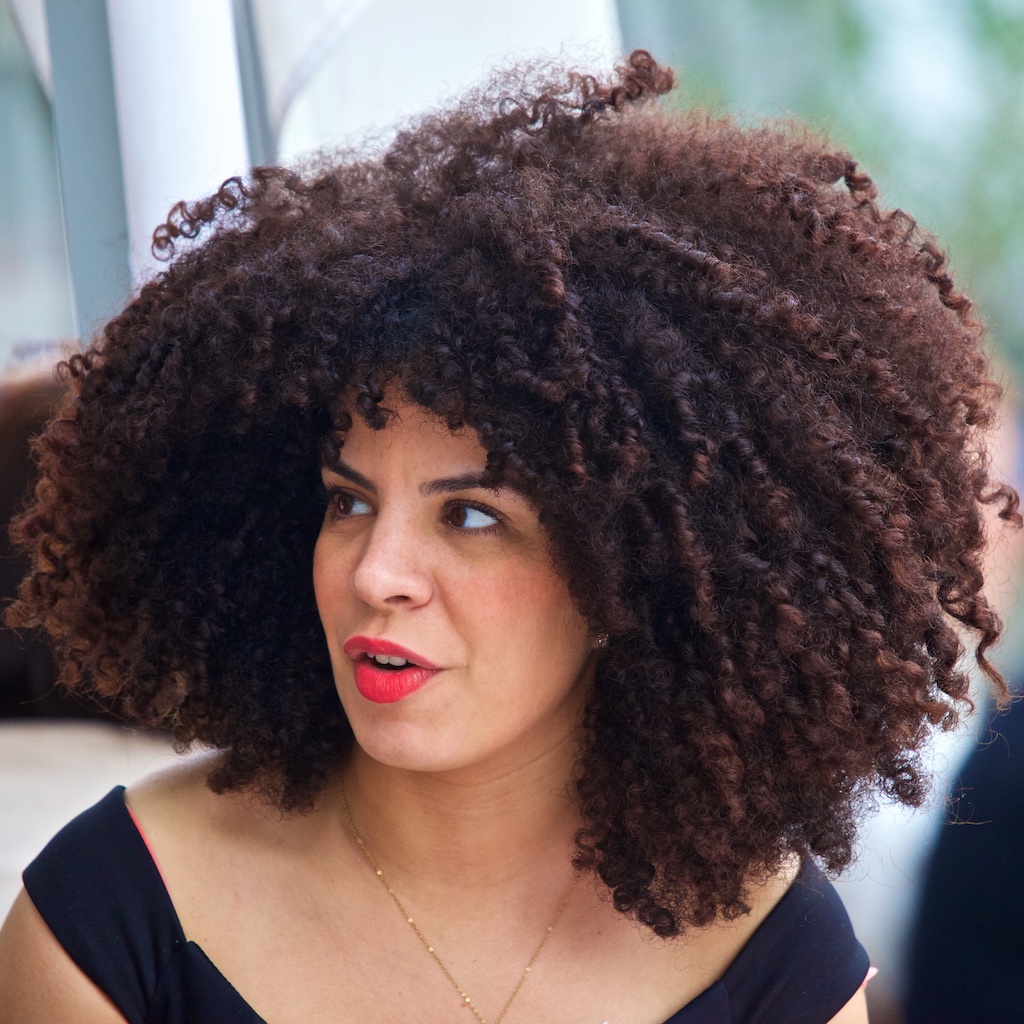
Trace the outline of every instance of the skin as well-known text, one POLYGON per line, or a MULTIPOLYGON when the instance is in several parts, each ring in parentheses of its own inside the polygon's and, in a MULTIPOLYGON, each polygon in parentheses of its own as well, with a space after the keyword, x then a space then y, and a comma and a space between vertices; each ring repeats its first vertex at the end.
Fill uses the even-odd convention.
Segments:
POLYGON ((339 695, 355 734, 364 776, 370 761, 398 773, 441 773, 464 784, 484 783, 553 756, 561 762, 572 753, 572 735, 594 672, 595 642, 552 564, 537 513, 517 491, 466 485, 483 473, 486 455, 473 433, 454 433, 417 408, 401 404, 393 425, 375 432, 357 418, 345 440, 341 463, 322 475, 330 497, 314 556, 313 580, 339 695), (392 641, 442 669, 427 684, 398 703, 377 704, 362 697, 355 687, 353 662, 343 651, 344 642, 357 635, 392 641))
MULTIPOLYGON (((496 1018, 567 891, 569 902, 506 1019, 567 1024, 659 1024, 718 978, 788 888, 797 865, 751 886, 751 914, 667 941, 655 939, 611 908, 599 884, 587 878, 574 881, 569 860, 577 819, 571 793, 575 729, 600 653, 552 564, 536 511, 517 492, 479 487, 486 456, 473 433, 452 433, 416 408, 392 399, 398 418, 375 433, 357 419, 344 441, 343 464, 324 471, 330 499, 315 554, 314 583, 337 686, 357 740, 350 760, 310 814, 282 818, 244 792, 215 797, 204 784, 211 754, 131 788, 127 798, 150 843, 187 936, 198 944, 257 1012, 273 1024, 318 1024, 415 1019, 431 1024, 450 1024, 458 997, 391 902, 348 830, 340 802, 343 785, 356 826, 395 891, 488 1021, 496 1018), (354 635, 383 637, 410 649, 441 669, 426 685, 395 704, 376 704, 359 694, 344 644, 354 635)), ((0 1019, 20 1024, 67 1019, 89 1024, 114 1024, 123 1018, 70 961, 23 893, 0 935, 0 1019)), ((832 1024, 864 1024, 868 1017, 860 991, 832 1024)))

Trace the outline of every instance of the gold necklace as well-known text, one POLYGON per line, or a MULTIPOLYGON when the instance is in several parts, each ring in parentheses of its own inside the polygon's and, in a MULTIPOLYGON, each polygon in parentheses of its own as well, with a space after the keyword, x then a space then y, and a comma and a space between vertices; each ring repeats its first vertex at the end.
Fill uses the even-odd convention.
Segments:
MULTIPOLYGON (((403 905, 395 892, 387 882, 382 871, 377 865, 355 827, 350 811, 345 790, 342 784, 341 791, 344 812, 351 834, 393 902, 465 1004, 473 1013, 479 1024, 488 1024, 467 994, 459 984, 403 905)), ((522 974, 493 1024, 500 1024, 520 990, 567 905, 575 885, 575 877, 551 922, 543 934, 522 974)))

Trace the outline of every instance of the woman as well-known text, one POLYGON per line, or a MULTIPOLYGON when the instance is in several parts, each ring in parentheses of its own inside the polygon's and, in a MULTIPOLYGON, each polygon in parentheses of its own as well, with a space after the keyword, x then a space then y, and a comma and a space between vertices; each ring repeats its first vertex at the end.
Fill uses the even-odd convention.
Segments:
POLYGON ((823 873, 849 863, 858 807, 878 787, 914 804, 924 791, 916 753, 933 725, 951 725, 968 699, 960 635, 1001 694, 1004 683, 984 658, 1000 629, 981 592, 982 504, 1017 521, 1016 496, 989 483, 981 437, 997 401, 968 301, 955 290, 938 248, 903 215, 878 209, 871 182, 850 159, 797 128, 755 128, 666 112, 647 101, 672 87, 672 74, 638 51, 610 84, 573 74, 562 84, 505 85, 405 130, 382 156, 349 155, 304 175, 269 167, 173 214, 155 244, 176 257, 69 367, 71 394, 41 443, 42 482, 16 530, 37 561, 11 617, 57 638, 67 683, 114 697, 131 720, 168 724, 179 741, 212 747, 206 758, 109 797, 65 830, 31 867, 3 935, 0 1013, 5 1020, 309 1022, 455 1020, 630 1024, 863 1020, 867 959, 823 873))

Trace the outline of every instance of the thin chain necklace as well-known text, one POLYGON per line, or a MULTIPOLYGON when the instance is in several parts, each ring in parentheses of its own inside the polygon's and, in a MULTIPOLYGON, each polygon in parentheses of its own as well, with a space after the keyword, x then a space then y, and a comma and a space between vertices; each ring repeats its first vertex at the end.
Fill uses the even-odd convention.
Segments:
MULTIPOLYGON (((341 792, 344 813, 351 834, 393 902, 464 1003, 472 1012, 480 1024, 488 1023, 474 1005, 470 997, 459 984, 432 945, 426 938, 393 889, 389 885, 356 829, 351 814, 343 784, 341 792)), ((518 994, 567 905, 575 885, 575 878, 566 893, 554 917, 542 936, 512 992, 494 1022, 500 1024, 518 994)))

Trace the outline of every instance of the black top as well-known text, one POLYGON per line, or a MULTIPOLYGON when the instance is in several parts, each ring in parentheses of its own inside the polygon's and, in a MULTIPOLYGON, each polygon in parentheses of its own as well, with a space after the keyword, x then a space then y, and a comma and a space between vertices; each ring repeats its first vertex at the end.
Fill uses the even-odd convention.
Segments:
MULTIPOLYGON (((60 831, 23 874, 27 892, 59 942, 82 970, 112 1000, 130 1024, 263 1024, 262 1019, 227 981, 196 943, 187 941, 156 866, 123 801, 123 787, 118 787, 60 831)), ((869 967, 867 955, 854 935, 847 915, 835 890, 815 866, 807 862, 792 885, 719 980, 677 1012, 664 1024, 824 1024, 849 1001, 863 982, 869 967)))

